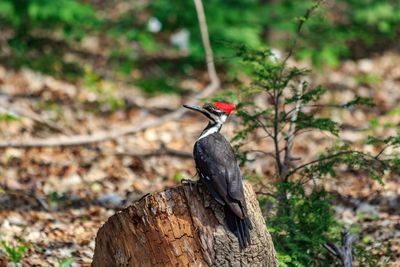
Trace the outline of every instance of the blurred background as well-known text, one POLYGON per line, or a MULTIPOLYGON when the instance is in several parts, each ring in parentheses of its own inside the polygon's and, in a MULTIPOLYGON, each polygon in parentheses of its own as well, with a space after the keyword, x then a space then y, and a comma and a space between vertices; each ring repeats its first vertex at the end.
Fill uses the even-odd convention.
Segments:
MULTIPOLYGON (((29 266, 88 266, 92 259, 96 230, 116 211, 128 205, 145 194, 179 184, 181 179, 195 177, 195 171, 191 153, 193 144, 207 122, 192 113, 137 133, 96 143, 86 143, 76 146, 41 146, 39 141, 68 136, 73 140, 78 135, 88 135, 141 125, 178 109, 206 87, 209 81, 196 11, 193 1, 139 0, 124 1, 76 0, 0 0, 0 181, 0 257, 29 266)), ((236 101, 242 87, 249 84, 252 79, 248 69, 237 55, 237 47, 244 45, 251 49, 269 47, 277 59, 283 60, 297 35, 296 47, 288 65, 311 69, 309 80, 326 88, 323 103, 343 103, 359 96, 370 97, 376 106, 359 109, 330 110, 323 113, 340 125, 340 138, 359 149, 374 151, 364 140, 369 136, 384 137, 398 134, 400 119, 400 2, 396 0, 328 0, 323 2, 306 22, 298 35, 298 22, 315 2, 288 0, 203 0, 214 60, 221 85, 214 97, 236 101)), ((281 266, 325 266, 320 262, 336 262, 328 255, 302 259, 302 242, 309 245, 315 256, 324 252, 318 243, 334 236, 343 225, 359 236, 357 260, 361 266, 395 265, 400 255, 400 202, 399 173, 384 173, 382 183, 342 167, 337 174, 317 183, 329 196, 330 202, 326 209, 332 209, 334 223, 321 231, 322 240, 288 240, 277 246, 281 266)), ((243 165, 243 171, 258 191, 274 183, 274 161, 267 155, 253 153, 250 160, 243 165)), ((294 147, 294 154, 310 160, 334 142, 330 135, 318 132, 302 135, 294 147)), ((231 140, 242 124, 240 116, 233 116, 222 132, 231 140)), ((257 138, 256 132, 247 151, 264 150, 273 145, 257 138)), ((267 218, 274 205, 261 194, 260 203, 267 218)), ((397 148, 385 152, 393 155, 399 152, 397 148)), ((312 190, 305 184, 305 195, 312 190)))

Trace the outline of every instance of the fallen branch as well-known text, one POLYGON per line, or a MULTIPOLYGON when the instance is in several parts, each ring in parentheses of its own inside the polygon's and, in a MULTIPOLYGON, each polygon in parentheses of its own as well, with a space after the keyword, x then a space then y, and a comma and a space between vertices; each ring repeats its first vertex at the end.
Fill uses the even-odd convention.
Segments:
POLYGON ((50 211, 51 209, 48 204, 45 198, 40 197, 36 192, 35 190, 29 190, 29 191, 17 189, 13 189, 9 188, 6 184, 1 184, 0 189, 4 190, 5 195, 11 196, 13 195, 19 199, 24 198, 31 200, 34 200, 37 204, 39 206, 44 210, 46 211, 50 211))
POLYGON ((14 113, 19 116, 27 118, 33 121, 38 124, 46 127, 53 131, 60 133, 66 134, 62 127, 52 122, 50 122, 44 119, 34 112, 27 107, 22 106, 12 106, 10 102, 12 98, 8 97, 1 96, 0 99, 0 111, 10 112, 14 113))
MULTIPOLYGON (((139 125, 125 127, 109 131, 102 131, 96 132, 90 135, 83 135, 65 136, 43 139, 34 139, 19 141, 12 141, 14 140, 0 142, 0 148, 14 147, 17 148, 44 147, 59 147, 84 145, 102 142, 115 139, 130 134, 135 134, 150 128, 156 127, 168 121, 180 119, 186 112, 186 109, 180 107, 178 110, 164 115, 157 119, 145 122, 139 125)), ((192 101, 188 101, 187 104, 195 104, 198 100, 209 96, 219 88, 220 82, 216 72, 212 51, 209 39, 208 32, 203 6, 201 0, 194 0, 198 18, 205 55, 208 74, 210 82, 201 93, 199 93, 191 97, 192 101)))
POLYGON ((145 158, 153 157, 157 157, 166 155, 179 158, 193 158, 192 153, 185 152, 173 149, 167 147, 162 143, 158 149, 152 151, 140 152, 118 152, 117 155, 127 156, 145 158))

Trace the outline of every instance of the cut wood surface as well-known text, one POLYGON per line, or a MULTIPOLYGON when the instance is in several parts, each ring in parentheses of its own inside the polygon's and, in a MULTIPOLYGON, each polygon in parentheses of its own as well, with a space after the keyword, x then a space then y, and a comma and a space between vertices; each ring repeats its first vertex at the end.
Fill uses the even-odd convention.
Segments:
POLYGON ((224 213, 220 205, 211 198, 205 188, 200 184, 185 184, 161 192, 146 196, 127 208, 110 217, 97 233, 95 249, 92 266, 96 267, 101 266, 276 266, 276 257, 272 241, 268 232, 255 195, 251 185, 245 182, 244 187, 250 219, 254 226, 251 232, 251 245, 241 251, 236 237, 226 229, 224 221, 224 213))

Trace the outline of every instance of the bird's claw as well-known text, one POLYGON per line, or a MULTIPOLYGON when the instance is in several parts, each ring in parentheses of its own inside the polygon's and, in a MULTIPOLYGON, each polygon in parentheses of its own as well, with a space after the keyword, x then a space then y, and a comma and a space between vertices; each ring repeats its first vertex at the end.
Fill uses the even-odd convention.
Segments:
POLYGON ((189 179, 182 179, 181 182, 181 184, 185 185, 184 184, 190 185, 189 186, 190 190, 192 190, 192 186, 195 186, 197 182, 189 179))

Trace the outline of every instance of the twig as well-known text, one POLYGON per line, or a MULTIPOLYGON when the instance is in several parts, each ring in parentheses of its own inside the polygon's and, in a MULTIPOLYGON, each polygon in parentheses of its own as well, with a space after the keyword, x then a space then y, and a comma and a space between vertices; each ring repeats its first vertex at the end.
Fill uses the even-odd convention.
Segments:
POLYGON ((181 109, 173 112, 165 115, 158 119, 152 121, 148 121, 136 126, 126 127, 114 130, 108 131, 97 132, 93 134, 89 135, 76 135, 68 137, 64 136, 60 137, 44 139, 33 139, 22 141, 6 141, 0 142, 0 148, 13 147, 19 148, 40 147, 55 147, 72 146, 85 145, 94 143, 101 142, 113 139, 129 134, 133 134, 144 130, 153 127, 157 126, 167 121, 181 117, 185 112, 181 109))
POLYGON ((377 160, 379 159, 379 158, 383 153, 389 146, 390 145, 387 145, 383 147, 374 158, 377 160))
POLYGON ((60 133, 66 134, 62 127, 59 126, 51 122, 47 121, 32 111, 26 110, 26 106, 25 108, 21 107, 14 107, 9 103, 11 99, 10 97, 2 97, 4 96, 0 97, 0 112, 3 108, 5 112, 12 112, 18 115, 19 116, 27 118, 54 131, 60 133))
POLYGON ((313 6, 307 10, 304 16, 300 18, 300 21, 298 25, 296 30, 296 34, 292 41, 289 51, 287 55, 282 62, 282 72, 285 66, 287 61, 292 55, 297 45, 297 42, 300 35, 305 22, 309 19, 312 14, 321 4, 325 0, 318 0, 313 6))
POLYGON ((255 120, 259 125, 265 132, 269 137, 273 139, 273 135, 272 134, 264 123, 262 123, 259 119, 255 118, 255 120))
POLYGON ((165 146, 165 144, 161 144, 160 148, 156 150, 152 151, 136 153, 132 152, 121 152, 117 153, 117 155, 130 156, 141 157, 145 158, 163 156, 161 155, 166 155, 181 158, 192 158, 192 154, 190 153, 184 152, 177 150, 171 149, 165 146))
POLYGON ((352 244, 357 241, 357 237, 353 235, 350 235, 347 230, 342 230, 341 235, 341 247, 337 247, 337 246, 333 244, 328 242, 328 243, 323 244, 323 247, 330 253, 336 257, 340 259, 343 267, 352 267, 352 244))
POLYGON ((32 190, 27 192, 27 191, 16 189, 18 190, 12 189, 11 189, 6 185, 2 185, 2 189, 4 190, 6 194, 11 195, 13 195, 19 197, 25 197, 29 198, 33 200, 41 207, 46 211, 50 211, 51 210, 45 199, 41 198, 43 197, 38 196, 36 192, 32 190))
MULTIPOLYGON (((147 121, 139 125, 131 126, 108 131, 102 131, 96 132, 90 135, 82 135, 66 136, 44 139, 34 139, 19 141, 6 141, 0 142, 0 148, 13 147, 19 148, 40 147, 56 147, 75 146, 91 144, 115 139, 129 134, 133 134, 161 125, 167 121, 176 120, 182 117, 186 113, 186 109, 180 107, 178 110, 164 115, 157 119, 151 121, 147 121)), ((213 58, 212 50, 210 45, 207 26, 203 6, 201 0, 194 0, 196 8, 203 45, 205 51, 207 68, 210 82, 201 93, 197 94, 192 97, 193 100, 188 102, 188 104, 195 104, 198 100, 209 96, 220 87, 220 81, 217 75, 213 58)))

